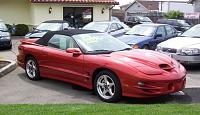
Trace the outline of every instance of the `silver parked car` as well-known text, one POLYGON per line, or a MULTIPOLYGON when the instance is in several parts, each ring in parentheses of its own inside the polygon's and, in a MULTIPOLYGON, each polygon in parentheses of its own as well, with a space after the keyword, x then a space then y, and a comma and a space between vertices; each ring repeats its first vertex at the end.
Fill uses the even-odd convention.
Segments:
POLYGON ((27 33, 25 36, 25 38, 32 38, 30 39, 35 38, 41 38, 49 31, 53 31, 66 30, 70 28, 69 25, 70 24, 66 21, 60 20, 51 20, 43 22, 38 26, 37 25, 37 29, 36 27, 32 32, 27 33))
POLYGON ((159 44, 158 45, 156 50, 165 54, 173 58, 182 63, 188 63, 186 64, 196 63, 200 63, 200 24, 191 28, 178 37, 170 39, 166 41, 159 44))
POLYGON ((102 22, 92 22, 83 27, 83 29, 89 30, 93 30, 105 33, 107 33, 115 37, 117 37, 121 36, 125 33, 131 28, 129 27, 125 24, 123 22, 115 21, 104 21, 102 22))
POLYGON ((1 19, 0 22, 0 48, 7 48, 11 49, 12 48, 11 37, 9 32, 5 24, 1 19))

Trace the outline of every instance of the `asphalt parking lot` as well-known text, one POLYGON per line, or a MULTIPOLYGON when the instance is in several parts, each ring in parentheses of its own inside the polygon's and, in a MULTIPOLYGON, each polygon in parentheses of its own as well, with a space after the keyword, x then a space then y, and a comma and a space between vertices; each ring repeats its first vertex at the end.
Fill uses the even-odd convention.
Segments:
MULTIPOLYGON (((40 104, 75 103, 101 103, 101 101, 94 95, 92 91, 85 89, 60 81, 52 80, 48 79, 44 79, 40 81, 32 81, 27 78, 24 72, 24 70, 19 67, 17 69, 5 76, 1 78, 0 79, 0 104, 40 104)), ((150 104, 161 103, 200 103, 200 70, 200 66, 196 65, 194 66, 187 66, 186 68, 188 71, 186 89, 184 89, 184 91, 169 95, 155 98, 147 99, 142 99, 128 98, 124 97, 120 103, 141 104, 146 103, 150 104)), ((17 48, 19 44, 19 38, 14 38, 13 41, 13 49, 11 50, 0 50, 0 58, 2 58, 10 60, 16 60, 17 50, 17 48)))

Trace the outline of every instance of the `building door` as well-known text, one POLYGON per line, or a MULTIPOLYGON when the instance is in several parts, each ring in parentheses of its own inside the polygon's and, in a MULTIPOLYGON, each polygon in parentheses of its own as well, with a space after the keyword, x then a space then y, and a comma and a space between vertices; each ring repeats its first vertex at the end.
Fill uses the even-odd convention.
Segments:
POLYGON ((63 20, 67 21, 71 24, 69 25, 76 28, 80 28, 82 27, 90 22, 94 21, 93 20, 93 8, 91 7, 64 7, 63 10, 63 20))

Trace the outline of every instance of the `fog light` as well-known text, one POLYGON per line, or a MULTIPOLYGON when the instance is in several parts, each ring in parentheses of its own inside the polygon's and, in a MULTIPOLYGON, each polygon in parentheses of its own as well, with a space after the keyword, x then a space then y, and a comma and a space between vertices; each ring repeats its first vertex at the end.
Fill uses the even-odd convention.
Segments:
POLYGON ((144 86, 146 84, 143 82, 138 82, 139 87, 140 86, 144 86))

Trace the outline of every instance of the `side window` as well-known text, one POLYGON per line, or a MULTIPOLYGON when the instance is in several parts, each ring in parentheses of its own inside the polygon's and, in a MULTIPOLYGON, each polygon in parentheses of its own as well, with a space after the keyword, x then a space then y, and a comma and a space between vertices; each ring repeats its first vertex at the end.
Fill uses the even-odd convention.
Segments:
POLYGON ((159 35, 159 34, 163 36, 161 37, 165 37, 166 36, 166 32, 164 26, 159 26, 161 27, 158 27, 156 34, 159 35))
POLYGON ((49 40, 48 45, 50 47, 57 48, 58 49, 65 50, 69 48, 78 48, 78 46, 77 45, 71 37, 63 35, 55 35, 49 40))
POLYGON ((111 24, 110 30, 111 32, 114 31, 118 30, 118 27, 116 23, 112 23, 114 24, 111 24))
POLYGON ((120 29, 124 29, 124 27, 119 24, 117 24, 119 30, 120 29))
POLYGON ((174 34, 174 30, 169 26, 165 26, 167 34, 168 35, 173 35, 174 34))

